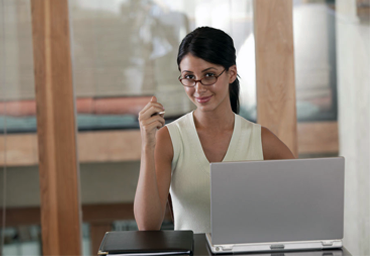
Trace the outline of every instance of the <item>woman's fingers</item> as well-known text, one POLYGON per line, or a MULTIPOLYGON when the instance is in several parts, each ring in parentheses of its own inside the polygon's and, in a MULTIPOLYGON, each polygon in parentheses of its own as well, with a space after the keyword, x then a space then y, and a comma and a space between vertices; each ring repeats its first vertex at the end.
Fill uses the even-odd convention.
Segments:
POLYGON ((140 111, 139 116, 139 120, 142 138, 142 144, 148 146, 155 146, 155 135, 157 130, 161 128, 165 125, 164 114, 159 114, 164 111, 162 104, 158 103, 156 97, 153 96, 150 102, 140 111))
POLYGON ((162 128, 163 126, 162 122, 156 121, 154 122, 149 124, 143 127, 144 130, 149 133, 157 130, 158 129, 162 128))
POLYGON ((159 115, 157 115, 145 120, 144 119, 141 123, 141 126, 147 130, 150 130, 150 128, 157 127, 158 129, 164 126, 165 124, 165 119, 159 115), (154 124, 156 125, 153 125, 154 124))
POLYGON ((155 106, 150 106, 149 108, 144 111, 144 110, 139 113, 139 121, 148 119, 156 115, 160 115, 159 113, 165 110, 162 108, 155 106))
POLYGON ((145 111, 152 106, 156 106, 160 108, 164 109, 163 105, 161 103, 155 102, 151 102, 151 101, 147 103, 141 111, 145 111))
POLYGON ((155 97, 153 96, 151 100, 139 113, 139 121, 147 119, 155 115, 164 111, 164 109, 163 105, 157 102, 155 97))
POLYGON ((142 110, 141 112, 143 112, 144 110, 144 112, 152 106, 156 106, 163 109, 164 111, 164 108, 162 104, 158 103, 156 98, 154 95, 151 99, 142 110))

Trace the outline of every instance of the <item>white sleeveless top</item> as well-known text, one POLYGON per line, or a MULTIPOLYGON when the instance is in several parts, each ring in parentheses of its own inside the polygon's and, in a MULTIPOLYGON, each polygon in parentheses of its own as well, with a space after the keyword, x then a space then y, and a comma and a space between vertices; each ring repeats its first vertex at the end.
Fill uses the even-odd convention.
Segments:
MULTIPOLYGON (((210 164, 203 151, 194 123, 193 112, 192 112, 167 125, 172 142, 174 154, 172 162, 172 172, 170 190, 172 201, 174 218, 175 230, 193 230, 194 233, 208 233, 211 231, 210 224, 210 164)), ((238 115, 235 115, 234 129, 228 149, 223 161, 263 160, 263 155, 261 137, 261 126, 257 124, 250 122, 238 115)))

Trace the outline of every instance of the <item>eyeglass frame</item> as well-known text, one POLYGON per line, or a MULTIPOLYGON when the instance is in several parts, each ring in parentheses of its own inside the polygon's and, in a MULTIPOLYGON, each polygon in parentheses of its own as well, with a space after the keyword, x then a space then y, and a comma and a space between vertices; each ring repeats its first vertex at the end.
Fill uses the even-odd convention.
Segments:
POLYGON ((198 82, 199 82, 203 85, 206 86, 210 86, 216 83, 218 79, 218 77, 219 77, 227 70, 226 68, 218 75, 213 76, 217 79, 216 80, 214 83, 210 84, 203 84, 201 80, 206 77, 202 77, 201 79, 197 80, 193 79, 191 80, 194 80, 194 84, 190 86, 184 85, 181 80, 184 79, 188 79, 186 78, 181 78, 181 74, 178 78, 178 79, 183 86, 188 87, 195 87, 198 82))

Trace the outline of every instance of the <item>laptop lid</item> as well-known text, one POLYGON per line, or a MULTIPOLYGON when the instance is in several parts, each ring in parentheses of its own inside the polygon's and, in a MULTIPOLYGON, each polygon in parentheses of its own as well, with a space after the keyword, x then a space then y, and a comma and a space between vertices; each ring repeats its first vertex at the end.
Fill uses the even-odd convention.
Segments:
POLYGON ((323 240, 337 240, 343 238, 344 192, 344 157, 330 158, 252 161, 246 162, 233 162, 211 163, 211 236, 213 244, 224 244, 285 242, 323 240))

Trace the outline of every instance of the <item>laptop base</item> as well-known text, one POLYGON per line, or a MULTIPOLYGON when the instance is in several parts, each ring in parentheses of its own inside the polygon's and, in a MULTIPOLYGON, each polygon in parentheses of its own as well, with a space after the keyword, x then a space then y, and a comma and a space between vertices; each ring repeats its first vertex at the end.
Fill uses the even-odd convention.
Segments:
POLYGON ((342 248, 344 243, 340 240, 309 241, 285 242, 276 243, 278 242, 264 243, 256 243, 234 244, 213 244, 212 242, 211 233, 206 233, 206 239, 210 249, 215 254, 245 252, 243 253, 254 252, 274 252, 281 251, 304 250, 331 249, 342 248))

